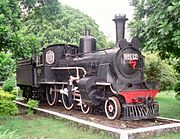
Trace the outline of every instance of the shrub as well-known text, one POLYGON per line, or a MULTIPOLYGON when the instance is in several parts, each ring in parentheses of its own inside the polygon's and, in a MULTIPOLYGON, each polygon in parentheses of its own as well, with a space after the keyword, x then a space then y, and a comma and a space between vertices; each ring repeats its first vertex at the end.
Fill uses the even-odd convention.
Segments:
POLYGON ((1 87, 0 90, 0 115, 13 115, 18 113, 18 109, 17 106, 11 101, 15 100, 16 96, 15 98, 15 95, 8 93, 10 92, 5 92, 1 87))
POLYGON ((9 79, 7 79, 4 83, 2 87, 4 91, 11 92, 15 86, 15 79, 13 78, 9 79))
POLYGON ((35 112, 34 111, 33 108, 37 108, 39 104, 39 101, 35 100, 29 100, 27 104, 29 106, 28 110, 28 114, 31 115, 35 112))
POLYGON ((4 116, 10 115, 14 115, 18 113, 18 109, 16 105, 16 103, 15 105, 12 101, 6 100, 0 100, 0 115, 6 115, 4 116))
MULTIPOLYGON (((10 92, 9 93, 15 96, 17 95, 17 90, 15 88, 10 92)), ((18 91, 19 93, 19 90, 18 91)))
POLYGON ((10 92, 5 92, 0 86, 0 99, 13 100, 17 99, 15 98, 17 97, 21 97, 20 98, 22 97, 22 92, 23 92, 19 87, 16 91, 16 88, 12 89, 14 90, 10 92), (18 96, 17 95, 17 90, 18 92, 18 96))
POLYGON ((15 70, 15 66, 16 64, 14 58, 13 60, 11 54, 2 52, 0 52, 0 81, 4 81, 9 77, 13 75, 11 74, 13 74, 15 70))
POLYGON ((175 97, 177 100, 180 100, 180 92, 176 94, 175 97))
POLYGON ((14 95, 16 96, 19 95, 18 96, 22 97, 22 94, 23 92, 18 86, 17 89, 15 88, 10 92, 9 93, 14 95), (18 94, 17 94, 17 93, 18 93, 18 94))
POLYGON ((180 81, 178 82, 177 82, 174 88, 175 92, 177 92, 177 94, 175 96, 176 99, 179 100, 180 100, 180 81))
POLYGON ((15 100, 16 96, 8 92, 5 92, 1 87, 0 89, 0 101, 2 99, 9 100, 10 101, 15 100))
POLYGON ((174 86, 177 81, 177 74, 173 68, 173 66, 168 64, 166 61, 160 59, 157 55, 158 54, 146 53, 145 56, 145 69, 144 67, 145 79, 147 80, 154 81, 158 81, 160 82, 161 90, 168 90, 173 89, 174 86))
POLYGON ((174 88, 175 92, 180 93, 180 81, 178 81, 175 86, 174 88))
POLYGON ((0 100, 7 100, 11 101, 16 99, 16 96, 12 94, 1 91, 0 92, 0 100))

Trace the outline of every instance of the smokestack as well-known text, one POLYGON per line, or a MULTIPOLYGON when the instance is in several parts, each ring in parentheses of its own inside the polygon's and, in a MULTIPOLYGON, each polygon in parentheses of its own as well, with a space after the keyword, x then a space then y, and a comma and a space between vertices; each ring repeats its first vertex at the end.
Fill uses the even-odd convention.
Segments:
POLYGON ((125 31, 125 22, 129 19, 127 19, 125 14, 121 15, 123 14, 118 14, 120 15, 115 15, 115 18, 112 20, 115 22, 116 28, 116 44, 118 44, 118 42, 122 39, 124 39, 125 31))

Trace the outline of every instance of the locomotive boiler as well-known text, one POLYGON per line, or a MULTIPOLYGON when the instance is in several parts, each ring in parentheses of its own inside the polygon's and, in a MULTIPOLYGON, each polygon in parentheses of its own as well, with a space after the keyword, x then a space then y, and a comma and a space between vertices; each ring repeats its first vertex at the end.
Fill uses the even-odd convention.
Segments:
POLYGON ((47 99, 48 104, 52 106, 60 102, 62 102, 65 108, 69 110, 75 106, 79 106, 84 114, 90 113, 95 109, 103 110, 109 119, 116 119, 120 118, 125 120, 129 119, 134 120, 155 118, 159 113, 158 103, 154 100, 156 95, 159 91, 157 85, 153 83, 148 83, 144 81, 143 69, 144 65, 144 58, 140 51, 140 41, 135 37, 128 43, 124 37, 125 23, 127 19, 125 15, 116 15, 114 20, 116 27, 116 47, 109 49, 97 50, 96 45, 96 39, 90 35, 90 31, 86 30, 84 36, 80 38, 79 46, 76 46, 68 44, 62 44, 50 45, 43 49, 42 54, 29 60, 23 60, 19 61, 17 69, 17 84, 23 91, 23 96, 27 98, 32 98, 47 99))

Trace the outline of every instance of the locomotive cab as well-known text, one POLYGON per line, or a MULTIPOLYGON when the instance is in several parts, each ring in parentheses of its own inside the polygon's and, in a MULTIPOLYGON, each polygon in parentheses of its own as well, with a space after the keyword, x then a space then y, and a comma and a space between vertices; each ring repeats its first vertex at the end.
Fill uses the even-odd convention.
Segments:
POLYGON ((72 55, 77 54, 77 46, 69 45, 59 44, 61 45, 53 45, 46 47, 43 51, 42 55, 38 56, 37 64, 36 69, 37 67, 37 82, 38 84, 42 84, 47 83, 47 82, 52 83, 56 81, 56 76, 55 78, 54 71, 52 69, 53 67, 57 67, 61 59, 66 58, 72 55))

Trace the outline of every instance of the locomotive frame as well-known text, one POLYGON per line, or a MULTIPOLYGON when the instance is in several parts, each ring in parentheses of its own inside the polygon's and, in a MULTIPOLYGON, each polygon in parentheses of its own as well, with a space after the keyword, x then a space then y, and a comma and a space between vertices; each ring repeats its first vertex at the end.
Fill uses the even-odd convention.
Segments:
POLYGON ((95 107, 104 110, 107 117, 112 120, 120 118, 127 120, 147 119, 154 118, 159 115, 159 110, 158 103, 153 100, 159 91, 156 84, 149 83, 144 82, 143 71, 144 64, 143 59, 144 58, 139 49, 140 43, 136 37, 131 40, 131 42, 127 42, 124 38, 125 23, 127 19, 125 15, 115 16, 116 30, 117 46, 114 48, 102 50, 96 50, 96 39, 90 35, 90 32, 86 30, 84 37, 80 38, 80 46, 61 44, 51 45, 44 48, 42 54, 29 60, 23 60, 19 61, 17 69, 17 84, 23 91, 23 96, 27 98, 34 98, 42 100, 46 99, 50 106, 56 105, 58 102, 62 102, 64 106, 67 110, 71 110, 75 105, 80 106, 83 113, 86 114, 91 112, 95 107))

